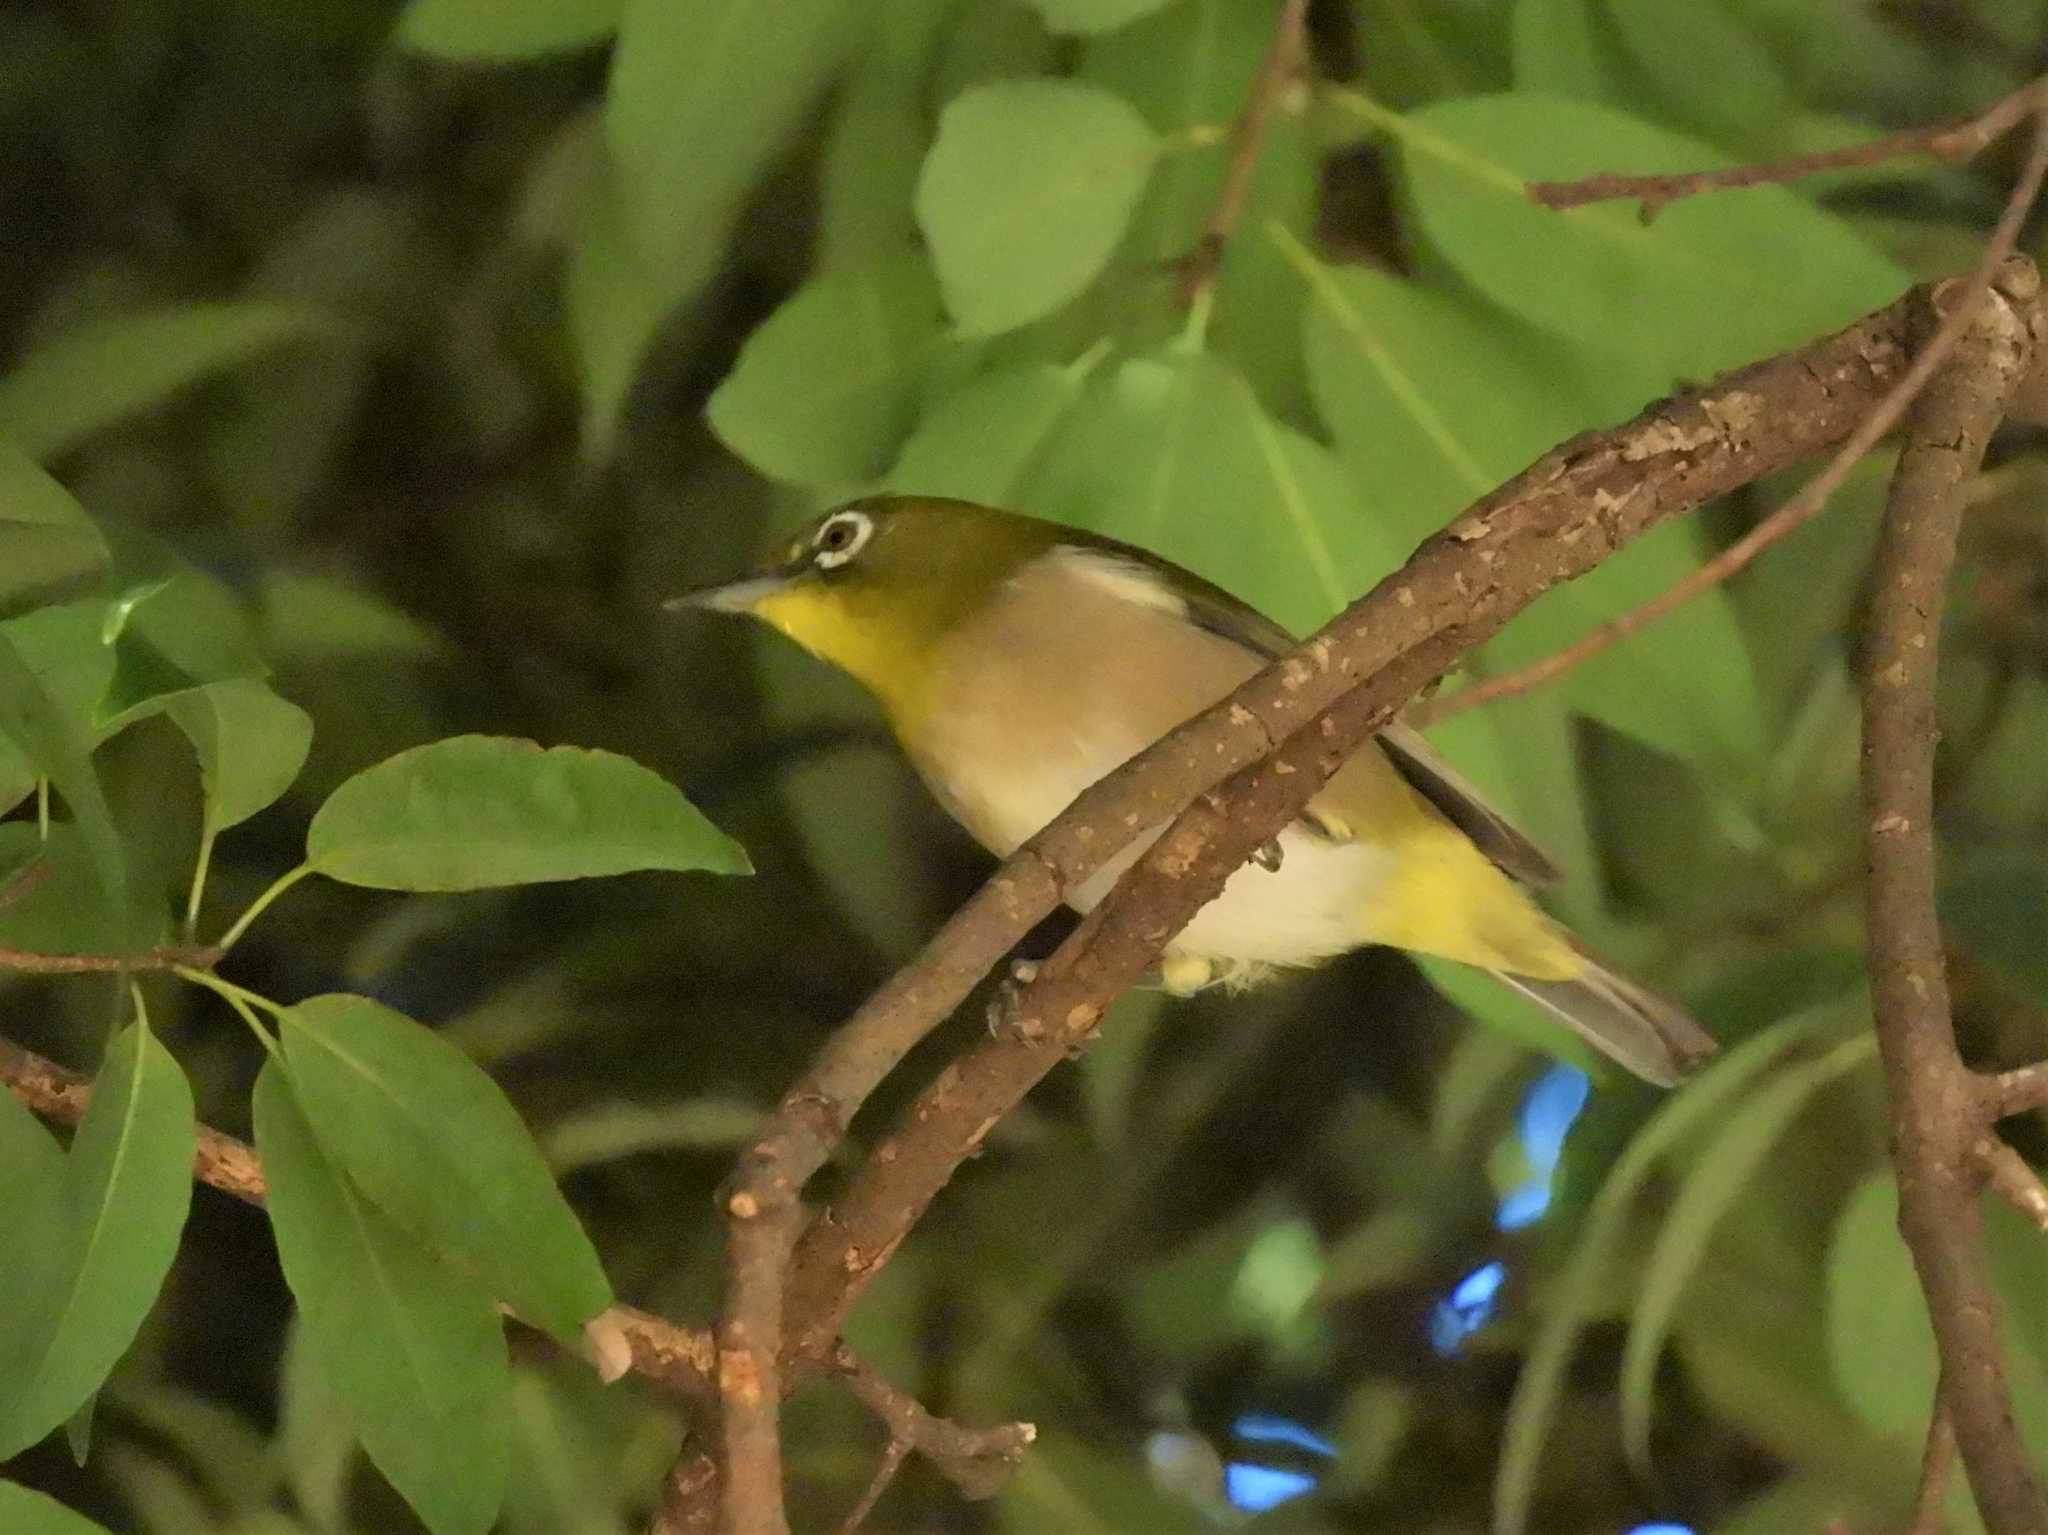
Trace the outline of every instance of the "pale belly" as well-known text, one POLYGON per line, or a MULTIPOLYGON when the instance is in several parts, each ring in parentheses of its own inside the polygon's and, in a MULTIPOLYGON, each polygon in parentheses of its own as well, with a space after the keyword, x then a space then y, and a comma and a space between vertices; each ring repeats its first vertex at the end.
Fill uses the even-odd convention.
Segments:
MULTIPOLYGON (((1361 915, 1394 863, 1391 852, 1363 843, 1331 840, 1298 825, 1281 832, 1279 868, 1250 864, 1233 874, 1218 897, 1202 909, 1168 947, 1168 955, 1190 955, 1213 961, 1225 975, 1250 967, 1308 965, 1361 945, 1361 915)), ((967 742, 948 742, 943 736, 931 741, 916 766, 947 809, 993 853, 1005 857, 1065 809, 1080 793, 1148 743, 1040 739, 1015 772, 1001 771, 980 753, 971 793, 962 791, 960 775, 947 772, 948 746, 972 749, 967 742)), ((1153 828, 1074 892, 1069 903, 1080 912, 1090 911, 1165 828, 1153 828)))

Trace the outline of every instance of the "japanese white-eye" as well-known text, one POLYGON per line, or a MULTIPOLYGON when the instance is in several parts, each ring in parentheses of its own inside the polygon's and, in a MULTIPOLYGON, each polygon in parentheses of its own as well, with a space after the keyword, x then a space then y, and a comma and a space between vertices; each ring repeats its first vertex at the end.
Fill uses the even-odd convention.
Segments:
MULTIPOLYGON (((1225 696, 1293 642, 1283 630, 1222 590, 1133 546, 958 500, 877 497, 856 501, 819 517, 750 577, 676 598, 670 605, 752 614, 853 676, 877 698, 900 745, 941 804, 992 853, 1005 857, 1068 806, 1080 792, 1179 724, 1225 696)), ((1396 725, 1348 762, 1277 841, 1279 858, 1241 868, 1166 949, 1160 976, 1174 992, 1256 979, 1275 967, 1310 965, 1363 945, 1382 944, 1478 966, 1535 1001, 1638 1076, 1668 1086, 1715 1046, 1678 1006, 1612 971, 1538 907, 1524 887, 1557 879, 1552 862, 1409 729, 1396 725)), ((1144 837, 1072 894, 1077 910, 1093 907, 1152 838, 1144 837)))

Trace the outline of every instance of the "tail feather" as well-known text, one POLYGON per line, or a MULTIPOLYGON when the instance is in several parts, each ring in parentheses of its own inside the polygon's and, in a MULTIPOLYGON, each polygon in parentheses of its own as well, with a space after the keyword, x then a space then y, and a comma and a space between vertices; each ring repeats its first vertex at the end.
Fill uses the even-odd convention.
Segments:
POLYGON ((1549 1011, 1601 1051, 1639 1077, 1658 1086, 1671 1087, 1716 1050, 1715 1041, 1680 1006, 1614 971, 1581 949, 1586 968, 1570 980, 1542 980, 1501 971, 1491 972, 1503 983, 1549 1011))

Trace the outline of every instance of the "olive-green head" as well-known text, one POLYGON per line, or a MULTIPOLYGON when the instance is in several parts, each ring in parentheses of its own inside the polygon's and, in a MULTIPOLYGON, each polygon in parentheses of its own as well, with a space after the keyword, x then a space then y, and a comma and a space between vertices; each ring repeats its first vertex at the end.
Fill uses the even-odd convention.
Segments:
POLYGON ((989 603, 1004 582, 1063 536, 1055 525, 961 501, 906 497, 871 497, 848 503, 813 520, 745 578, 676 597, 668 608, 701 608, 754 615, 865 684, 899 720, 916 715, 919 699, 950 638, 989 603))

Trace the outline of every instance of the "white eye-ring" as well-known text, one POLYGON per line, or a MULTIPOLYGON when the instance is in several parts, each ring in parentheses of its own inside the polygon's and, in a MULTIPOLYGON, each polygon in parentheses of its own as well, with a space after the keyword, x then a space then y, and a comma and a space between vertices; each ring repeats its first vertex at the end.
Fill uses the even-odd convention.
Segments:
POLYGON ((813 540, 815 565, 823 569, 838 568, 854 558, 873 534, 873 521, 867 514, 857 510, 846 510, 833 515, 822 524, 813 540))

